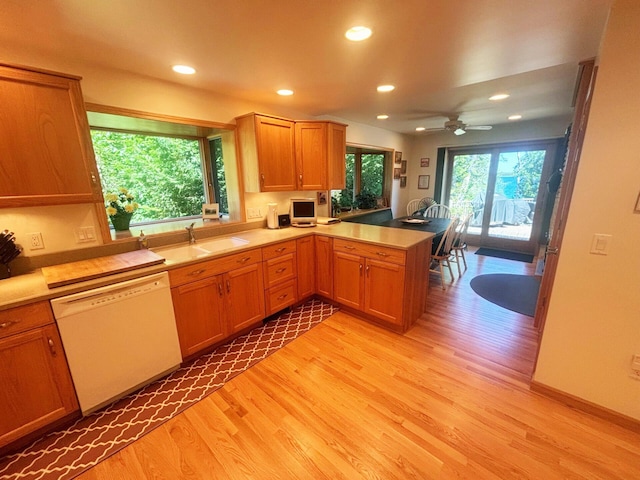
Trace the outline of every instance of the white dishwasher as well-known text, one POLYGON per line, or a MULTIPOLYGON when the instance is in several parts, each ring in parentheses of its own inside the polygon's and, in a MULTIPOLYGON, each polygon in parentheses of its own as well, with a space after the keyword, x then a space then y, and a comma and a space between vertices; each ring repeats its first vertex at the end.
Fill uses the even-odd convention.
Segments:
POLYGON ((82 412, 85 415, 178 368, 181 361, 181 356, 169 284, 168 274, 164 272, 50 300, 62 340, 82 412))

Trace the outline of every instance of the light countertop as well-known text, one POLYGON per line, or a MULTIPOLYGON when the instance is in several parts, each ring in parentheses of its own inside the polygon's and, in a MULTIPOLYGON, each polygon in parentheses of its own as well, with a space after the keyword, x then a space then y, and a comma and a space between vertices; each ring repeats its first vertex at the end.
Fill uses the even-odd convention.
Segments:
POLYGON ((49 289, 40 270, 7 279, 0 280, 0 310, 66 295, 178 267, 279 242, 302 237, 312 234, 318 234, 338 238, 354 240, 406 250, 417 244, 432 238, 433 233, 383 227, 354 223, 341 222, 333 225, 319 225, 313 228, 255 229, 244 231, 229 235, 199 239, 195 245, 206 246, 207 242, 218 239, 234 237, 246 241, 241 245, 221 248, 205 252, 196 258, 181 254, 182 250, 168 252, 177 247, 184 247, 187 243, 151 249, 162 256, 164 251, 172 258, 163 264, 138 269, 127 272, 105 276, 100 278, 55 288, 49 289))

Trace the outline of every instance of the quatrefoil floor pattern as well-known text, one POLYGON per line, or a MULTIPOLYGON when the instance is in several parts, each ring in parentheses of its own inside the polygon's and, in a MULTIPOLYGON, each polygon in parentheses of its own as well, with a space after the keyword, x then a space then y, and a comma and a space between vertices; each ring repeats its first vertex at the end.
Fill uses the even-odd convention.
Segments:
POLYGON ((337 308, 315 299, 282 315, 183 367, 170 375, 153 383, 99 411, 79 420, 65 430, 54 432, 19 452, 0 460, 0 479, 11 480, 71 479, 118 451, 213 392, 237 375, 312 328, 335 312, 337 308))

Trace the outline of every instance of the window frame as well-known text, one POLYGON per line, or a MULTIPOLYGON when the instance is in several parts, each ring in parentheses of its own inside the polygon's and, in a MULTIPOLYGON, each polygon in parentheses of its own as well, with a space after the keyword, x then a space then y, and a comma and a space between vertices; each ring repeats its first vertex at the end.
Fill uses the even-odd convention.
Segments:
MULTIPOLYGON (((165 233, 182 230, 183 226, 196 220, 197 226, 217 228, 232 223, 245 222, 244 205, 244 198, 242 194, 241 169, 236 149, 236 125, 139 111, 86 102, 85 107, 89 121, 90 130, 104 130, 136 134, 171 137, 198 140, 199 144, 205 201, 212 202, 215 197, 211 180, 213 158, 209 148, 209 140, 220 136, 228 146, 234 149, 228 160, 234 162, 232 175, 229 175, 225 169, 229 210, 234 209, 224 221, 204 222, 201 215, 197 215, 142 223, 136 226, 144 226, 144 234, 165 233), (229 176, 233 177, 233 195, 229 187, 229 176), (233 135, 232 139, 223 139, 227 133, 233 135)), ((110 227, 108 217, 104 215, 97 215, 104 243, 132 237, 132 232, 114 232, 110 227)), ((225 167, 227 167, 227 160, 225 154, 225 167)))

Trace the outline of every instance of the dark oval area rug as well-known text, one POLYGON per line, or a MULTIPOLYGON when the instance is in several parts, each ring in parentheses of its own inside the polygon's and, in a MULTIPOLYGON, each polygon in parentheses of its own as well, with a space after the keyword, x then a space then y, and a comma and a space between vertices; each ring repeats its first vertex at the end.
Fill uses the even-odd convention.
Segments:
POLYGON ((540 277, 526 275, 504 274, 487 274, 474 277, 470 283, 471 288, 479 295, 485 299, 495 304, 512 311, 533 317, 535 313, 536 304, 540 285, 540 277))

